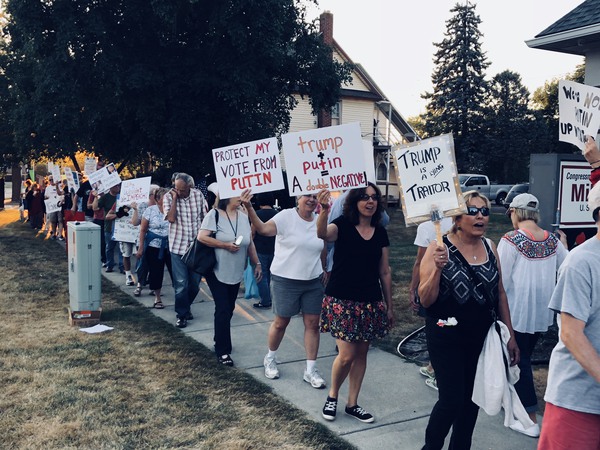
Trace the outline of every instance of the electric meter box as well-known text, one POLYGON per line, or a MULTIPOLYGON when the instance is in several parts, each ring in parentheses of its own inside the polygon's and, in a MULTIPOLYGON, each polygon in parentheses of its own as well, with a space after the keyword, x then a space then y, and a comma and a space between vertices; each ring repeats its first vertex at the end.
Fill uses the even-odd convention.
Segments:
POLYGON ((69 221, 67 225, 68 237, 68 256, 69 278, 70 310, 74 312, 79 311, 100 311, 101 307, 101 234, 102 230, 100 226, 89 222, 79 222, 69 221))

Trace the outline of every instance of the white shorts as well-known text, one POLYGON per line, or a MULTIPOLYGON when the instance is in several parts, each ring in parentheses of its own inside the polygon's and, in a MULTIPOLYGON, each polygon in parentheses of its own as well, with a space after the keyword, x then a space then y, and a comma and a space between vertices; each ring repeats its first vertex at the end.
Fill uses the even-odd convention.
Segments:
POLYGON ((134 244, 133 243, 123 242, 119 242, 120 251, 121 251, 123 257, 130 257, 132 256, 134 244))

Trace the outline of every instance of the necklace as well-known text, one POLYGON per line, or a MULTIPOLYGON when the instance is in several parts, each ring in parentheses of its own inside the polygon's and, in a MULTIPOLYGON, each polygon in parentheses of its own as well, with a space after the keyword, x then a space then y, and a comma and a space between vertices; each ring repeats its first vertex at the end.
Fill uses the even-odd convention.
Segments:
POLYGON ((238 221, 238 213, 236 209, 236 220, 235 229, 232 222, 226 209, 225 211, 226 215, 229 223, 233 232, 234 232, 234 237, 237 237, 238 221))
MULTIPOLYGON (((460 235, 460 234, 456 233, 457 236, 462 245, 466 247, 467 245, 462 239, 460 235)), ((479 243, 478 241, 475 245, 469 244, 470 247, 471 245, 471 251, 476 250, 476 247, 478 247, 479 243)), ((477 256, 473 254, 472 257, 474 261, 477 261, 477 256)))

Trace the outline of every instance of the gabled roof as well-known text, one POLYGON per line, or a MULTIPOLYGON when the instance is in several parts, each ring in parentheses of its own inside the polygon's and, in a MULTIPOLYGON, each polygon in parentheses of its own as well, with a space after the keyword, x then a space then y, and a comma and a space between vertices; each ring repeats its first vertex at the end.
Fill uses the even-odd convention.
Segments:
POLYGON ((536 35, 534 39, 525 42, 529 47, 585 56, 590 50, 598 50, 600 43, 600 0, 586 0, 576 8, 536 35))

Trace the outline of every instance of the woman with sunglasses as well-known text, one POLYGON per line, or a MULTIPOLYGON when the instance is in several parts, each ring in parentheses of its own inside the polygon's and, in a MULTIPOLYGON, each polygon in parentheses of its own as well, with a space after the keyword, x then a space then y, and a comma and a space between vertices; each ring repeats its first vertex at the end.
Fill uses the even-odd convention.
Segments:
POLYGON ((259 217, 251 204, 252 195, 250 190, 246 190, 241 193, 242 204, 246 207, 252 225, 258 234, 265 236, 275 236, 275 249, 271 269, 271 290, 273 311, 275 316, 268 333, 268 351, 263 361, 266 378, 277 379, 280 375, 277 365, 276 354, 292 317, 302 312, 302 318, 304 325, 304 343, 306 355, 306 368, 302 379, 316 389, 325 388, 325 382, 315 366, 320 342, 319 321, 323 296, 323 286, 326 282, 326 248, 323 241, 317 237, 315 209, 318 203, 316 195, 304 195, 297 197, 297 207, 283 210, 264 223, 259 217))
POLYGON ((516 392, 534 424, 526 430, 518 420, 511 428, 516 431, 532 437, 538 437, 540 433, 536 415, 537 407, 537 397, 535 389, 531 364, 531 356, 537 341, 553 322, 554 313, 548 306, 556 281, 556 273, 569 252, 566 249, 566 235, 561 232, 562 243, 556 235, 540 228, 537 224, 540 218, 538 198, 525 192, 515 197, 507 211, 515 230, 504 235, 498 245, 499 260, 503 268, 502 278, 508 298, 517 343, 521 352, 519 381, 515 385, 516 392))
POLYGON ((439 397, 431 413, 426 432, 424 449, 442 449, 448 432, 452 426, 450 448, 469 449, 479 409, 471 400, 478 358, 488 331, 493 321, 492 309, 507 326, 511 337, 508 343, 511 366, 519 362, 519 351, 514 338, 506 294, 503 287, 497 253, 494 244, 484 236, 489 221, 490 201, 476 191, 470 191, 463 194, 468 213, 454 217, 454 225, 442 243, 432 242, 426 251, 420 267, 420 284, 418 290, 422 305, 426 308, 426 331, 429 355, 435 369, 439 397))
POLYGON ((345 413, 364 423, 374 422, 374 416, 358 405, 358 397, 367 366, 367 355, 370 343, 374 339, 384 337, 394 321, 389 260, 389 241, 386 229, 380 224, 383 211, 380 190, 370 182, 367 187, 349 191, 343 207, 343 214, 328 224, 330 191, 326 190, 319 192, 318 199, 323 209, 317 221, 317 235, 327 242, 335 243, 332 272, 326 288, 321 314, 320 326, 321 332, 329 332, 336 340, 339 352, 333 363, 330 389, 321 415, 332 422, 336 416, 339 390, 345 379, 349 377, 349 389, 345 413))

